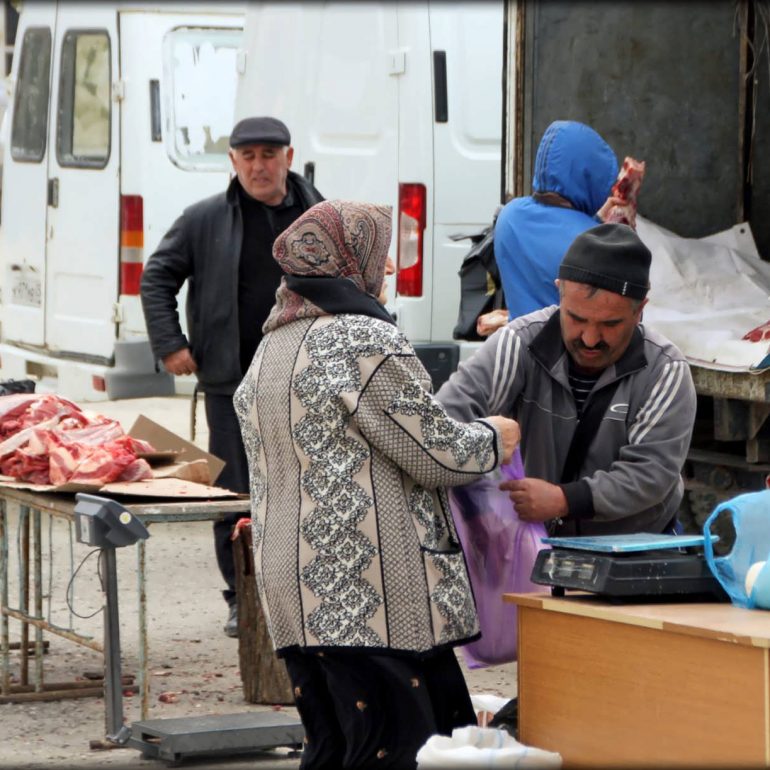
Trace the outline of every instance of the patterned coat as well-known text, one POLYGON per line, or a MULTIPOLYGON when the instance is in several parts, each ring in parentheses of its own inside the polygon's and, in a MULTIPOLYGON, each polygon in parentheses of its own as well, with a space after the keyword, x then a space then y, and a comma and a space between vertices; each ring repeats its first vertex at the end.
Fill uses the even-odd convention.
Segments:
POLYGON ((502 453, 499 436, 483 419, 465 425, 451 419, 429 393, 430 378, 407 340, 392 324, 367 316, 345 314, 297 320, 266 334, 234 399, 250 464, 255 572, 262 605, 275 648, 374 648, 423 653, 439 646, 463 643, 478 635, 479 627, 465 565, 443 486, 465 484, 497 466, 502 453))

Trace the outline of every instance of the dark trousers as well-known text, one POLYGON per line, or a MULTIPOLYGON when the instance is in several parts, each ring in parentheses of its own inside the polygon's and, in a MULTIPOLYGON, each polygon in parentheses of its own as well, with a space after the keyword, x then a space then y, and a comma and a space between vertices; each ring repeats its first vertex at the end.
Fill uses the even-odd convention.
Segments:
POLYGON ((334 770, 378 768, 415 768, 417 752, 432 734, 450 735, 454 728, 477 723, 463 674, 452 650, 445 650, 424 659, 362 652, 315 652, 292 650, 283 654, 294 691, 295 702, 307 736, 299 770, 334 770))
MULTIPOLYGON (((224 468, 215 482, 218 486, 240 493, 249 493, 249 477, 247 460, 242 441, 239 423, 233 405, 232 396, 205 394, 205 408, 209 434, 209 452, 225 462, 224 468)), ((229 605, 235 604, 235 572, 231 534, 234 525, 244 514, 234 512, 226 514, 213 525, 216 555, 219 568, 227 586, 222 594, 229 605)))

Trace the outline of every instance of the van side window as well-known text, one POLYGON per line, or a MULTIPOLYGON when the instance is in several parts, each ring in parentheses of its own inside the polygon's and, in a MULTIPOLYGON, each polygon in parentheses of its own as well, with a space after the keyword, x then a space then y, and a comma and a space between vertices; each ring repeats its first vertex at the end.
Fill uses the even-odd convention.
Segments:
POLYGON ((41 162, 45 154, 47 140, 50 82, 51 40, 51 31, 47 28, 28 28, 24 35, 21 48, 17 82, 13 111, 11 143, 11 155, 14 160, 25 162, 41 162))
POLYGON ((166 150, 172 162, 185 170, 220 170, 230 168, 227 157, 229 136, 234 122, 235 96, 237 82, 236 55, 241 42, 242 32, 237 29, 178 27, 164 35, 163 48, 164 70, 168 80, 163 84, 163 100, 167 118, 164 128, 166 150))
POLYGON ((111 69, 110 40, 106 31, 82 30, 69 30, 65 35, 62 45, 57 134, 57 157, 61 166, 100 168, 106 166, 110 154, 111 100, 111 69))

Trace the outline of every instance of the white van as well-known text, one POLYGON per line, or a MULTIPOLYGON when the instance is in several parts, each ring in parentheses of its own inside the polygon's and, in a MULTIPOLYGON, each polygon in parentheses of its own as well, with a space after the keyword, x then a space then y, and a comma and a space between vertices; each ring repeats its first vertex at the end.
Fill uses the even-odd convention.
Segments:
POLYGON ((391 204, 396 214, 395 230, 398 253, 397 295, 393 305, 399 323, 439 383, 455 368, 461 348, 451 340, 460 302, 459 267, 471 243, 452 240, 453 234, 477 232, 491 222, 500 198, 504 2, 436 2, 416 1, 407 3, 327 2, 247 3, 243 53, 240 58, 236 119, 255 114, 273 115, 287 122, 295 149, 294 169, 310 178, 324 196, 391 204))
POLYGON ((0 374, 3 378, 53 377, 59 393, 82 400, 174 393, 172 377, 157 373, 147 339, 139 294, 142 265, 176 217, 191 203, 225 189, 229 178, 228 137, 233 124, 237 51, 242 43, 243 5, 215 3, 80 3, 68 2, 24 2, 17 32, 4 162, 0 250, 1 321, 0 374))

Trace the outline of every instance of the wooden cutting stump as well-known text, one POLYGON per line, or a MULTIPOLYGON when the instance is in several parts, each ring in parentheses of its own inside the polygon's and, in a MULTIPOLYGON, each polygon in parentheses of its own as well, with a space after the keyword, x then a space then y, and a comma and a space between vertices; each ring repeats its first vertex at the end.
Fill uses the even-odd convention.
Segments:
POLYGON ((239 661, 244 697, 247 702, 261 704, 277 704, 288 705, 294 703, 291 685, 284 662, 275 655, 256 588, 252 547, 251 528, 247 526, 237 528, 233 545, 234 561, 235 565, 239 639, 239 661))

